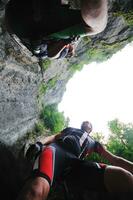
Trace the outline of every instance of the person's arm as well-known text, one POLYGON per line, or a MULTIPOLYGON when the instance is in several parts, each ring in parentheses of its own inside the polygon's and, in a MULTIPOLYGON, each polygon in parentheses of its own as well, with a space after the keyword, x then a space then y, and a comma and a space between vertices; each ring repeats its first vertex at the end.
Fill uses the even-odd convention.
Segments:
POLYGON ((59 134, 56 134, 49 136, 44 137, 40 139, 40 142, 44 144, 45 145, 47 145, 51 143, 56 141, 56 139, 58 139, 61 135, 61 133, 57 133, 59 134))
POLYGON ((129 171, 129 172, 133 173, 133 164, 132 162, 125 159, 121 157, 117 156, 113 154, 107 150, 99 143, 98 142, 97 153, 98 153, 104 158, 108 160, 112 165, 117 166, 124 168, 124 169, 129 171))

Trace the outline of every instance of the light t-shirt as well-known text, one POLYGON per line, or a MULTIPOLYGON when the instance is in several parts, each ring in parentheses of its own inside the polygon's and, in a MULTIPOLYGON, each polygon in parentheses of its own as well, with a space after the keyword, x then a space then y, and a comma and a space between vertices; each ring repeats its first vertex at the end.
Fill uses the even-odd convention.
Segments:
POLYGON ((81 7, 81 1, 83 0, 68 0, 69 5, 70 3, 70 8, 73 9, 79 9, 80 11, 81 7))

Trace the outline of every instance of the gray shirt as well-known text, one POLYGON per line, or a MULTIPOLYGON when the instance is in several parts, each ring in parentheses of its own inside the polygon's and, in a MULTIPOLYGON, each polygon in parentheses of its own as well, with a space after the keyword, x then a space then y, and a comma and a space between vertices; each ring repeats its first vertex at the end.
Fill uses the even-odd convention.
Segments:
POLYGON ((69 4, 70 5, 70 9, 74 9, 79 10, 81 9, 81 1, 83 0, 63 0, 64 5, 65 4, 69 4))

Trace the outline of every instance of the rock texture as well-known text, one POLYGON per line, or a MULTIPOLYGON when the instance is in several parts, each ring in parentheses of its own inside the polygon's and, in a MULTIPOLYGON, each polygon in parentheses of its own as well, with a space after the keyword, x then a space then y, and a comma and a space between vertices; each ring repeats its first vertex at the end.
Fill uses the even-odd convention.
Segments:
POLYGON ((122 48, 133 39, 133 24, 129 23, 124 16, 129 13, 129 10, 133 15, 133 1, 131 0, 123 1, 125 0, 109 0, 109 18, 107 27, 104 32, 92 37, 82 39, 78 45, 75 57, 67 59, 57 60, 52 60, 48 63, 44 63, 42 68, 38 63, 38 60, 30 53, 26 47, 22 45, 18 38, 15 41, 6 30, 4 26, 4 3, 8 2, 3 0, 4 1, 0 1, 0 140, 10 145, 14 143, 34 127, 35 122, 37 122, 40 110, 39 103, 46 105, 60 102, 64 92, 67 81, 72 77, 77 65, 94 61, 102 61, 107 59, 120 49, 122 48), (43 83, 47 89, 44 94, 40 94, 39 90, 43 83), (122 15, 122 13, 126 14, 122 15))
POLYGON ((0 62, 0 139, 7 143, 12 143, 16 141, 18 137, 20 137, 29 129, 33 127, 36 120, 38 116, 38 110, 36 97, 38 92, 38 86, 41 79, 41 75, 39 67, 36 59, 30 58, 30 54, 25 54, 25 50, 23 51, 18 45, 14 46, 14 41, 12 41, 10 36, 6 32, 2 32, 0 38, 1 53, 0 62))

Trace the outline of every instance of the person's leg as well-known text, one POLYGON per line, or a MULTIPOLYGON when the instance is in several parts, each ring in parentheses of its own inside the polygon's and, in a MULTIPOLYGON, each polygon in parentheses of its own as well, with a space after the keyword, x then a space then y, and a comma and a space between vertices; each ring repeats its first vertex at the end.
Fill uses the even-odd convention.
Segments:
POLYGON ((18 200, 45 200, 47 198, 50 188, 50 186, 48 182, 45 178, 39 177, 37 177, 27 182, 23 188, 17 199, 18 200))
POLYGON ((70 189, 77 191, 85 191, 83 190, 91 191, 102 192, 106 191, 106 188, 104 182, 104 175, 106 164, 105 167, 101 167, 98 163, 92 162, 85 160, 80 160, 76 159, 74 160, 73 158, 73 163, 71 171, 66 177, 66 182, 68 182, 68 187, 69 185, 70 189))
POLYGON ((107 0, 84 0, 82 1, 81 10, 81 14, 84 21, 89 27, 88 26, 88 31, 86 26, 86 32, 87 30, 88 34, 95 34, 99 33, 104 30, 107 24, 107 20, 108 16, 107 11, 108 10, 107 5, 107 0), (89 28, 90 26, 90 30, 89 28))
POLYGON ((31 175, 31 179, 27 181, 19 195, 17 200, 44 200, 46 199, 50 189, 50 187, 53 181, 54 171, 54 164, 55 164, 54 160, 55 154, 55 150, 54 148, 46 147, 36 159, 33 166, 33 171, 31 175))
POLYGON ((99 163, 91 162, 84 160, 86 161, 81 161, 75 162, 75 164, 72 169, 71 172, 68 177, 66 177, 72 187, 74 186, 80 190, 85 189, 99 191, 99 192, 103 191, 111 193, 132 192, 133 192, 133 175, 129 172, 126 170, 125 170, 122 168, 114 166, 110 166, 99 163))
POLYGON ((69 164, 67 161, 66 153, 65 152, 62 148, 55 144, 49 146, 44 148, 40 155, 36 158, 35 163, 34 161, 33 171, 32 176, 31 174, 32 179, 26 183, 21 192, 17 200, 44 200, 46 199, 50 189, 50 186, 54 184, 57 179, 60 178, 64 171, 67 163, 69 164))
POLYGON ((133 175, 131 173, 124 169, 119 167, 111 166, 107 166, 105 170, 104 177, 104 182, 106 187, 109 192, 133 192, 133 175))

